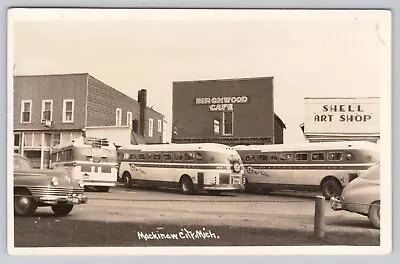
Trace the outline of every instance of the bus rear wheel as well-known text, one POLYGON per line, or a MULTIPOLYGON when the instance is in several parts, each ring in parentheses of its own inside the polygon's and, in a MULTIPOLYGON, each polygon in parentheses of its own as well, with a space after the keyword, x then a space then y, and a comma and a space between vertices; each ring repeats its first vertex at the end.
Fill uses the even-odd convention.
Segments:
POLYGON ((123 181, 124 187, 128 188, 132 187, 132 179, 130 174, 128 173, 124 173, 122 177, 123 179, 123 181))
POLYGON ((341 194, 342 190, 342 186, 339 181, 335 178, 333 178, 331 177, 324 180, 321 184, 321 189, 322 193, 326 200, 328 200, 332 198, 333 197, 337 197, 341 194))
POLYGON ((180 184, 180 188, 183 194, 192 194, 194 189, 193 188, 193 183, 191 179, 187 176, 183 176, 185 177, 182 177, 179 184, 180 184))

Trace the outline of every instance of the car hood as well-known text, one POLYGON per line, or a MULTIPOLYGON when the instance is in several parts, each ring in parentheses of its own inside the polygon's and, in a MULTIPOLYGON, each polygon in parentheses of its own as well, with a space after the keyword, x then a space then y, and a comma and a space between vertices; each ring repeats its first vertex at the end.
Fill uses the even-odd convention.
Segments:
POLYGON ((60 185, 68 185, 72 183, 73 182, 78 182, 77 180, 73 180, 70 176, 68 170, 64 169, 58 169, 54 170, 44 169, 45 170, 37 169, 15 169, 13 174, 17 177, 26 177, 31 179, 36 178, 46 179, 47 178, 50 182, 52 178, 56 177, 60 185))

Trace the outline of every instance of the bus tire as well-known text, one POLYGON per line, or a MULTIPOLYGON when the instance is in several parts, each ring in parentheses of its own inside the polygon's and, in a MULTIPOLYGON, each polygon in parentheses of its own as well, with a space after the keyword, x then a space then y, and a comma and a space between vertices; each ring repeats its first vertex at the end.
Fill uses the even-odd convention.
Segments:
POLYGON ((368 217, 373 226, 377 229, 380 229, 380 201, 376 201, 372 203, 371 203, 368 214, 368 217))
POLYGON ((132 188, 132 178, 129 172, 124 172, 123 176, 122 177, 124 185, 124 187, 130 188, 131 186, 132 188))
POLYGON ((69 214, 72 210, 74 206, 73 204, 59 203, 61 204, 52 205, 51 208, 55 215, 58 216, 64 216, 69 214))
POLYGON ((326 200, 328 200, 332 198, 333 197, 339 197, 342 191, 342 186, 338 180, 336 178, 332 177, 326 177, 321 183, 320 188, 321 186, 321 191, 326 200))
POLYGON ((15 190, 14 197, 14 214, 20 216, 32 216, 35 212, 38 206, 37 202, 34 200, 29 191, 25 189, 20 189, 22 190, 15 190))
POLYGON ((193 194, 194 189, 193 187, 193 183, 190 177, 188 176, 182 176, 179 183, 180 189, 181 190, 183 194, 193 194))

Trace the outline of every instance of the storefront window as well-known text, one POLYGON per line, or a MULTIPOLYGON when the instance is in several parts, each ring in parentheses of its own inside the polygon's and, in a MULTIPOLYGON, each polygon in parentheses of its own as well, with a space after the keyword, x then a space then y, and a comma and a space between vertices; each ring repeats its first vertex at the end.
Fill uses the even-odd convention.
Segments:
POLYGON ((32 142, 33 134, 31 133, 25 133, 24 136, 24 146, 32 146, 32 142))

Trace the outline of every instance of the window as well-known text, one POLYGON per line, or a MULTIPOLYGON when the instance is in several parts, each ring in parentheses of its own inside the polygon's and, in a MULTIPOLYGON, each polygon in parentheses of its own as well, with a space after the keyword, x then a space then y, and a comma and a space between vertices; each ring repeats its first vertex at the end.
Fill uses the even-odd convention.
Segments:
POLYGON ((15 147, 19 147, 20 145, 21 135, 19 133, 15 133, 14 136, 14 145, 15 147))
POLYGON ((149 118, 149 125, 148 132, 148 136, 151 137, 153 136, 153 125, 154 127, 153 119, 149 118))
POLYGON ((53 136, 53 146, 57 145, 61 143, 61 134, 59 133, 55 133, 53 136))
POLYGON ((248 154, 248 156, 247 154, 245 158, 246 162, 250 162, 255 161, 255 156, 251 154, 248 154))
POLYGON ((73 123, 74 121, 74 100, 72 99, 64 99, 63 102, 63 121, 61 122, 68 123, 73 123))
POLYGON ((192 153, 185 153, 185 160, 192 161, 194 160, 194 154, 192 153))
POLYGON ((196 160, 202 160, 203 158, 201 154, 202 153, 196 153, 196 160))
POLYGON ((223 135, 233 135, 233 112, 231 111, 227 112, 223 112, 223 135))
POLYGON ((22 100, 21 103, 21 123, 30 123, 31 121, 31 116, 32 104, 32 100, 22 100))
POLYGON ((174 159, 180 161, 178 160, 183 160, 183 154, 181 153, 175 153, 174 158, 174 159))
POLYGON ((64 143, 68 143, 72 141, 72 133, 70 132, 63 132, 61 138, 62 139, 61 142, 64 143))
POLYGON ((340 152, 329 152, 327 158, 329 160, 342 160, 342 153, 340 152))
POLYGON ((41 147, 42 145, 42 133, 33 133, 33 146, 37 147, 41 147))
POLYGON ((171 160, 172 159, 172 155, 169 153, 164 153, 163 155, 163 159, 166 160, 171 160))
POLYGON ((158 119, 158 124, 157 129, 158 127, 157 131, 159 132, 162 132, 162 120, 158 119))
POLYGON ((139 133, 139 120, 135 119, 134 119, 132 123, 132 128, 133 132, 138 133, 139 133))
POLYGON ((141 160, 145 160, 146 158, 144 153, 139 153, 138 155, 138 159, 141 160))
POLYGON ((282 153, 278 156, 280 156, 280 160, 282 160, 287 161, 292 160, 292 154, 288 153, 282 153))
POLYGON ((22 145, 27 146, 32 146, 33 144, 33 134, 31 133, 24 133, 24 144, 22 145))
POLYGON ((130 154, 130 159, 135 160, 136 160, 136 154, 130 154))
POLYGON ((258 160, 261 161, 267 161, 268 159, 268 155, 266 154, 259 154, 258 156, 258 160))
POLYGON ((308 160, 308 154, 306 153, 297 153, 295 156, 295 160, 300 161, 304 161, 308 160))
POLYGON ((270 161, 277 161, 278 159, 278 155, 276 154, 271 154, 270 157, 270 161))
POLYGON ((115 126, 121 126, 122 122, 122 110, 120 108, 116 108, 116 119, 115 126))
POLYGON ((311 155, 313 161, 320 161, 325 159, 324 157, 324 153, 312 153, 312 157, 311 155))
POLYGON ((213 122, 214 133, 215 135, 219 135, 220 133, 220 121, 216 119, 214 119, 213 122))
POLYGON ((156 160, 160 160, 161 158, 161 154, 159 153, 155 153, 154 156, 155 161, 156 160))
POLYGON ((127 124, 126 122, 127 126, 129 126, 131 129, 132 127, 132 112, 127 112, 127 124))
POLYGON ((45 120, 52 121, 53 102, 53 101, 54 100, 42 100, 42 111, 41 120, 45 120))

